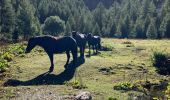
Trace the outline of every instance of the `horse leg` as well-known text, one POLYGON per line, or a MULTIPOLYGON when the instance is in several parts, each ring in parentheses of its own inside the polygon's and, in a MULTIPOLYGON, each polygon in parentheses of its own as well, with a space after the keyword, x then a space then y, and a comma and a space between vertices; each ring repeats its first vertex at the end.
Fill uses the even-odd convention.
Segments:
POLYGON ((95 45, 96 53, 97 55, 98 51, 98 47, 99 46, 95 45))
POLYGON ((93 46, 93 54, 95 54, 95 49, 94 51, 95 47, 93 44, 92 48, 93 46))
POLYGON ((89 57, 91 55, 90 48, 90 44, 89 47, 89 57))
POLYGON ((67 62, 66 62, 65 67, 65 69, 68 64, 70 59, 70 52, 68 51, 66 51, 67 58, 67 62))
POLYGON ((82 46, 82 58, 84 58, 85 46, 82 46))
POLYGON ((71 51, 73 58, 73 66, 75 66, 77 61, 77 47, 76 49, 71 51))
POLYGON ((83 47, 81 45, 80 50, 80 56, 82 59, 83 55, 83 47))
POLYGON ((98 50, 101 50, 101 45, 99 41, 98 46, 98 50))
POLYGON ((84 59, 85 48, 85 44, 83 47, 83 57, 84 59))
POLYGON ((53 54, 48 54, 48 55, 50 59, 51 65, 49 71, 49 72, 53 72, 54 68, 53 58, 53 54))

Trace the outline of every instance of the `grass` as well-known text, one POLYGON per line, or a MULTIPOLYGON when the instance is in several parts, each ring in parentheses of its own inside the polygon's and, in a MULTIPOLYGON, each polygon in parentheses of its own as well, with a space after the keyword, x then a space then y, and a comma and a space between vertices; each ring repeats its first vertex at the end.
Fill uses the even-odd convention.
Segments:
MULTIPOLYGON (((144 93, 136 91, 134 92, 132 91, 122 92, 118 90, 114 90, 113 87, 117 84, 126 82, 131 83, 142 80, 147 81, 159 81, 165 79, 169 80, 170 76, 163 76, 158 74, 155 70, 156 70, 151 63, 150 59, 154 49, 165 50, 170 51, 170 45, 169 47, 170 41, 168 40, 138 40, 116 39, 102 39, 102 46, 106 47, 106 51, 100 51, 100 54, 86 58, 84 63, 79 66, 73 74, 75 74, 77 70, 80 75, 67 76, 71 78, 66 81, 69 85, 65 84, 63 79, 63 84, 59 84, 59 76, 63 74, 64 69, 64 65, 66 61, 66 54, 59 54, 55 55, 55 61, 54 59, 55 67, 54 72, 53 72, 47 76, 43 76, 44 82, 41 80, 40 76, 47 71, 48 71, 50 64, 48 56, 41 50, 41 52, 32 52, 29 54, 22 57, 15 57, 10 65, 11 72, 11 76, 8 78, 3 80, 5 83, 9 79, 17 80, 23 83, 16 87, 6 86, 7 87, 2 86, 2 92, 0 97, 3 99, 6 98, 17 97, 17 95, 21 96, 23 91, 27 93, 36 93, 36 89, 42 90, 42 93, 49 90, 53 93, 57 93, 60 96, 67 94, 73 94, 79 92, 77 91, 86 90, 91 92, 94 100, 127 100, 130 94, 138 95, 142 95, 144 93), (81 84, 85 85, 87 88, 80 89, 76 89, 69 86, 70 84, 73 85, 79 85, 79 83, 74 84, 75 80, 81 80, 81 84), (126 45, 131 45, 129 46, 126 45)), ((88 48, 86 51, 86 55, 88 55, 88 48)), ((155 94, 154 97, 158 97, 155 94)))

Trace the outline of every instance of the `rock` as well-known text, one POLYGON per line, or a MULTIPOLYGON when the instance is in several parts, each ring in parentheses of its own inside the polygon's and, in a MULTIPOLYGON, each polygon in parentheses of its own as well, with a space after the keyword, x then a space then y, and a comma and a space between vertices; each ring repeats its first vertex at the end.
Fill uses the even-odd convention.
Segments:
POLYGON ((77 96, 76 94, 75 100, 92 100, 92 97, 90 92, 79 92, 77 96))

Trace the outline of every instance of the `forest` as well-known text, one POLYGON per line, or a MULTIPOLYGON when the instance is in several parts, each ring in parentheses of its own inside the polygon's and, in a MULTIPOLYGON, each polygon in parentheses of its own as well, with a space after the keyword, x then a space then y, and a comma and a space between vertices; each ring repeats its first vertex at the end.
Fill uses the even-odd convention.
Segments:
POLYGON ((16 41, 21 39, 27 39, 32 36, 42 35, 46 34, 50 34, 56 36, 69 36, 71 31, 76 31, 87 34, 87 33, 91 33, 95 35, 99 35, 103 37, 128 38, 132 38, 147 39, 145 38, 153 39, 170 38, 170 0, 106 0, 108 1, 101 0, 96 0, 92 1, 88 0, 1 0, 0 3, 0 39, 8 41, 16 41))

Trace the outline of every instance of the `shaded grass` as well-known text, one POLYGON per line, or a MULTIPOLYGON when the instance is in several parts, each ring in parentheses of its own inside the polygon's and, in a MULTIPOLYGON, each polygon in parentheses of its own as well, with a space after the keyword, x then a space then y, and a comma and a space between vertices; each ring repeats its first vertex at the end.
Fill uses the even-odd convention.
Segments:
MULTIPOLYGON (((100 54, 85 59, 85 63, 80 65, 76 70, 81 74, 81 80, 88 88, 82 89, 92 92, 94 100, 106 100, 110 97, 118 98, 116 99, 121 100, 127 100, 130 92, 123 93, 119 91, 113 89, 114 84, 122 82, 128 82, 132 83, 141 80, 145 80, 158 81, 165 78, 168 79, 169 77, 165 77, 157 74, 154 67, 153 68, 150 61, 150 57, 152 53, 152 49, 157 48, 170 50, 169 46, 170 42, 169 40, 134 40, 114 39, 103 39, 103 46, 111 49, 104 51, 100 51, 100 54), (135 46, 129 47, 122 42, 127 41, 129 43, 135 46), (114 74, 102 74, 106 72, 110 73, 114 72, 114 74)), ((13 79, 21 81, 26 81, 31 80, 35 78, 45 72, 48 71, 50 64, 48 56, 44 53, 37 53, 33 52, 22 58, 18 57, 14 59, 13 63, 11 65, 11 69, 12 77, 9 79, 13 79)), ((74 89, 64 84, 43 84, 39 85, 19 86, 15 87, 17 88, 11 87, 4 87, 4 90, 14 90, 18 89, 19 91, 23 91, 23 88, 31 88, 27 91, 33 91, 33 88, 40 88, 46 90, 53 90, 62 95, 72 93, 74 93, 81 90, 74 89)), ((66 54, 56 54, 55 57, 55 68, 53 73, 49 74, 49 79, 57 81, 57 77, 65 70, 64 65, 66 61, 66 54)), ((75 78, 75 74, 73 77, 66 81, 74 83, 75 78)), ((136 95, 141 94, 141 92, 135 92, 136 95)), ((88 50, 86 50, 86 55, 88 55, 88 50)), ((36 80, 37 84, 39 82, 36 80)))

